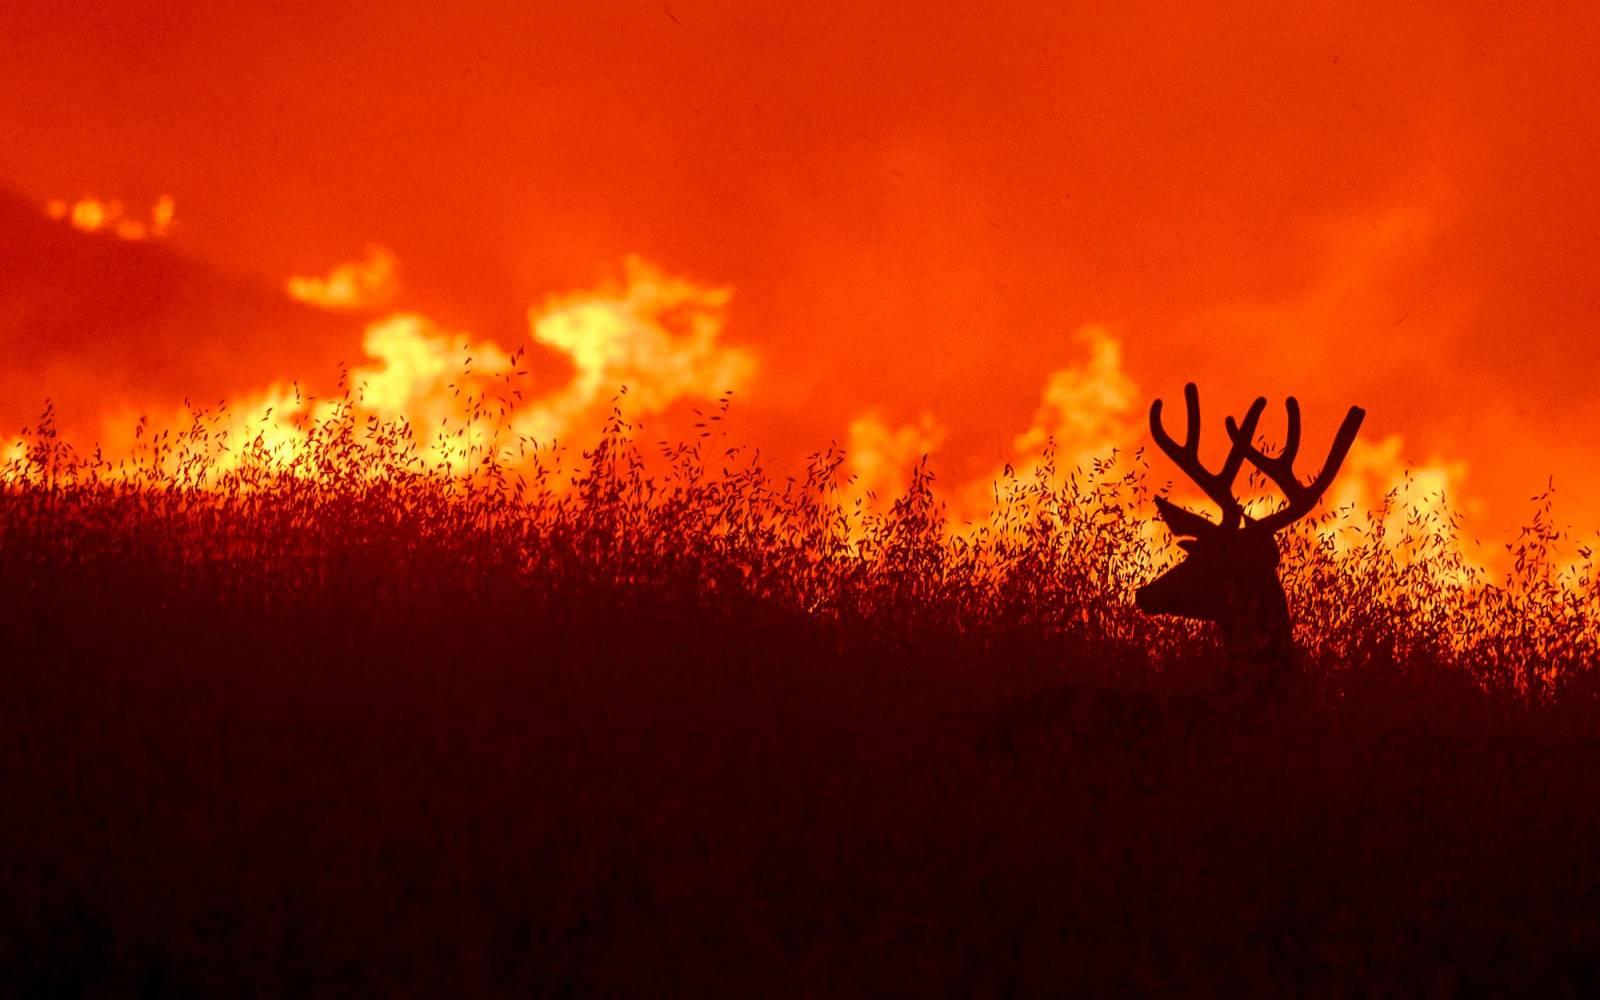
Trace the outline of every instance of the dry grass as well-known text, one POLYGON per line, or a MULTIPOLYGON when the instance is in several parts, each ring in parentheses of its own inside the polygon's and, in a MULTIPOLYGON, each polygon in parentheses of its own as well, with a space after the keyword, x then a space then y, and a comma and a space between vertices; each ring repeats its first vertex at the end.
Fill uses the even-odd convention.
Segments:
POLYGON ((42 422, 0 488, 0 644, 10 662, 0 744, 10 820, 0 825, 0 963, 16 988, 120 992, 579 991, 657 992, 667 982, 726 991, 1056 991, 1065 986, 1156 992, 1557 990, 1590 984, 1600 941, 1595 661, 1598 605, 1591 563, 1557 574, 1547 505, 1524 535, 1511 578, 1491 584, 1458 557, 1450 514, 1416 512, 1398 534, 1386 512, 1332 512, 1284 539, 1284 576, 1315 688, 1281 704, 1239 700, 1206 630, 1145 618, 1129 597, 1169 556, 1149 540, 1146 471, 1137 455, 1065 476, 1050 468, 999 483, 989 521, 951 533, 924 467, 888 510, 847 502, 839 452, 817 453, 797 478, 776 478, 718 434, 722 409, 693 442, 645 450, 618 413, 581 457, 461 435, 463 464, 428 464, 405 425, 364 418, 347 398, 292 453, 222 440, 215 414, 142 438, 126 461, 74 453, 42 422))
MULTIPOLYGON (((574 576, 608 584, 639 585, 701 603, 757 603, 769 614, 802 615, 816 628, 920 635, 1029 629, 1097 644, 1187 656, 1205 631, 1153 620, 1131 608, 1131 593, 1174 557, 1145 530, 1153 518, 1142 455, 1122 456, 1061 475, 1048 453, 1041 468, 996 482, 994 508, 985 523, 950 526, 925 462, 914 470, 909 491, 883 510, 845 499, 842 452, 811 455, 802 476, 775 481, 742 447, 728 447, 716 432, 728 402, 704 419, 700 439, 645 452, 616 408, 594 446, 574 462, 561 450, 520 444, 512 466, 504 443, 463 445, 449 460, 424 461, 405 422, 363 418, 347 395, 328 417, 303 420, 304 446, 275 449, 264 435, 238 448, 227 441, 217 415, 197 411, 189 427, 153 434, 122 461, 81 455, 54 435, 49 413, 0 472, 7 513, 0 528, 12 552, 69 548, 77 559, 157 532, 163 561, 245 575, 262 573, 287 591, 313 581, 330 558, 348 559, 352 548, 400 566, 425 555, 467 585, 515 578, 521 588, 565 588, 574 576)), ((1294 606, 1299 640, 1317 669, 1330 676, 1361 669, 1456 672, 1491 692, 1538 702, 1589 695, 1600 632, 1600 592, 1591 551, 1565 572, 1557 572, 1551 495, 1545 494, 1514 550, 1514 571, 1499 581, 1469 563, 1458 545, 1459 519, 1438 501, 1406 507, 1407 497, 1391 494, 1377 511, 1331 510, 1283 535, 1283 579, 1294 606)))

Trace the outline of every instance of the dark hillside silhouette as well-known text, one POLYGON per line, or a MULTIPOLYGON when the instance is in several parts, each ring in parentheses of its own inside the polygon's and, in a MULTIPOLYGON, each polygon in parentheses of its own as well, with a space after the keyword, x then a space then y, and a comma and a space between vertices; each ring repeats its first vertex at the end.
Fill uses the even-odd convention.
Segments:
POLYGON ((1086 473, 1003 480, 994 516, 975 536, 951 539, 924 477, 882 518, 841 501, 838 452, 821 453, 791 481, 707 437, 668 448, 669 471, 654 477, 620 417, 580 463, 459 479, 422 464, 404 426, 368 420, 346 399, 287 464, 254 450, 223 466, 207 424, 152 433, 128 470, 73 453, 45 426, 0 485, 0 996, 1590 995, 1599 973, 1600 695, 1593 589, 1564 589, 1547 573, 1548 516, 1517 552, 1526 576, 1513 588, 1452 590, 1372 527, 1352 547, 1319 547, 1327 513, 1282 527, 1282 580, 1298 616, 1312 695, 1243 714, 1211 684, 1222 655, 1208 625, 1139 611, 1132 596, 1162 558, 1140 529, 1149 506, 1143 468, 1127 453, 1086 473), (984 746, 1010 707, 1066 687, 1046 717, 984 746))

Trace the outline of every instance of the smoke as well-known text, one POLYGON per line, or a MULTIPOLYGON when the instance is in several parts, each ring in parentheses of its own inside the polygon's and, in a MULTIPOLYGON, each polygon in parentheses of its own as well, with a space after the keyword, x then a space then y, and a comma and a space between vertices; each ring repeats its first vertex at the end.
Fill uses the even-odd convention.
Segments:
MULTIPOLYGON (((761 358, 741 399, 742 419, 780 455, 798 455, 839 434, 869 408, 890 428, 925 411, 944 429, 939 466, 951 483, 977 479, 1009 459, 1054 371, 1078 365, 1070 332, 1097 322, 1121 335, 1123 371, 1149 397, 1197 380, 1220 405, 1295 392, 1311 414, 1367 405, 1375 442, 1400 433, 1413 453, 1466 464, 1489 523, 1511 526, 1551 472, 1574 519, 1599 522, 1592 428, 1600 391, 1581 362, 1600 311, 1592 286, 1600 197, 1588 178, 1600 107, 1572 96, 1600 88, 1600 22, 1591 11, 1234 4, 1084 9, 1032 2, 994 11, 935 5, 911 15, 893 5, 675 0, 671 12, 641 4, 334 6, 306 20, 260 4, 175 5, 144 0, 92 8, 23 0, 0 11, 1 179, 24 194, 33 217, 0 233, 0 336, 8 350, 4 420, 26 419, 48 392, 67 416, 115 398, 146 409, 162 399, 211 399, 363 362, 367 313, 338 314, 284 299, 281 284, 375 242, 404 264, 404 286, 380 304, 509 353, 528 339, 527 308, 554 289, 593 289, 627 253, 737 291, 720 341, 761 358), (153 230, 148 208, 170 193, 179 213, 164 239, 100 240, 43 216, 40 206, 89 193, 153 230)), ((538 341, 527 355, 548 389, 568 384, 570 357, 538 341)))

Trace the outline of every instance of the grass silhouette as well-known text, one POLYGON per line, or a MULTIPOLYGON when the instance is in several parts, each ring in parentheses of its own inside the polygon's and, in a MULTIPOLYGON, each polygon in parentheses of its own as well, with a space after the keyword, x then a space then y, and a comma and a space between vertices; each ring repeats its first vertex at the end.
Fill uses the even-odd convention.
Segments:
POLYGON ((851 499, 837 449, 814 454, 798 477, 776 477, 716 434, 727 400, 693 441, 646 449, 618 411, 581 456, 462 433, 455 462, 418 451, 410 426, 365 415, 349 396, 305 426, 300 447, 225 440, 215 413, 178 431, 142 432, 130 457, 78 454, 45 421, 29 431, 0 488, 0 642, 7 664, 0 720, 0 982, 16 992, 277 994, 579 992, 1118 992, 1579 991, 1600 973, 1597 610, 1592 562, 1558 573, 1548 495, 1514 551, 1511 575, 1493 583, 1461 557, 1448 510, 1328 511, 1283 533, 1283 576, 1310 682, 1286 700, 1252 699, 1208 630, 1139 614, 1130 595, 1170 559, 1143 527, 1152 515, 1143 457, 1125 454, 1071 474, 1050 465, 999 481, 989 519, 953 532, 924 465, 886 509, 851 499))

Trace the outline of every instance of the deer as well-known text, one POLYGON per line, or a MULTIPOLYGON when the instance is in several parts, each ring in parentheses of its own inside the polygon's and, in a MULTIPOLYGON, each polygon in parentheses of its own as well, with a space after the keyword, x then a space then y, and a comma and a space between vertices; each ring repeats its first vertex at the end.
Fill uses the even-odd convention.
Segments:
POLYGON ((1229 416, 1224 423, 1231 443, 1226 459, 1216 473, 1207 469, 1199 457, 1200 411, 1198 389, 1191 381, 1184 388, 1188 424, 1182 446, 1162 426, 1162 400, 1152 402, 1149 416, 1151 435, 1156 444, 1221 511, 1220 524, 1159 496, 1154 499, 1159 515, 1186 555, 1185 559, 1136 591, 1135 605, 1146 613, 1178 616, 1212 622, 1219 627, 1228 659, 1234 663, 1278 667, 1284 675, 1293 667, 1295 652, 1290 611, 1277 571, 1280 557, 1275 534, 1311 512, 1334 480, 1366 416, 1362 407, 1350 406, 1320 471, 1309 484, 1303 483, 1292 468, 1300 446, 1301 418, 1299 403, 1292 395, 1286 399, 1287 429, 1284 444, 1276 455, 1268 455, 1255 445, 1256 430, 1267 402, 1264 396, 1255 399, 1240 422, 1229 416), (1233 482, 1247 460, 1283 493, 1286 503, 1265 516, 1251 517, 1233 493, 1233 482))
MULTIPOLYGON (((1285 443, 1276 455, 1266 455, 1253 441, 1268 400, 1255 398, 1242 421, 1224 420, 1231 447, 1219 471, 1210 472, 1199 458, 1200 408, 1197 386, 1189 382, 1184 389, 1188 426, 1181 446, 1162 427, 1162 400, 1152 402, 1149 419, 1153 440, 1221 510, 1220 524, 1159 496, 1154 501, 1160 516, 1186 555, 1182 561, 1136 591, 1135 604, 1141 611, 1210 621, 1220 627, 1227 659, 1234 667, 1269 668, 1255 674, 1233 673, 1227 679, 1234 694, 1286 695, 1296 674, 1292 619, 1277 571, 1280 557, 1275 534, 1312 511, 1335 478, 1365 418, 1365 410, 1352 405, 1336 435, 1322 469, 1309 485, 1301 482, 1293 467, 1300 446, 1301 416, 1297 399, 1286 399, 1288 423, 1285 443), (1248 460, 1285 495, 1284 506, 1260 518, 1249 516, 1233 493, 1233 483, 1248 460)), ((1087 694, 1083 688, 1070 687, 1036 694, 1004 710, 979 740, 979 752, 1008 757, 1034 733, 1051 731, 1065 713, 1075 710, 1087 694)), ((1162 710, 1162 696, 1136 695, 1099 692, 1100 706, 1094 714, 1125 721, 1130 714, 1162 710)))

